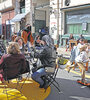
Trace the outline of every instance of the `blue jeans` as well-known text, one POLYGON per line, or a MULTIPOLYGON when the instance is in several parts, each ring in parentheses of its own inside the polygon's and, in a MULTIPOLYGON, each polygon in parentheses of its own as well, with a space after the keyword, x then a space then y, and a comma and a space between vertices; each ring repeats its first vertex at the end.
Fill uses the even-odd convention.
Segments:
POLYGON ((27 41, 28 52, 30 52, 30 43, 31 42, 27 41))
POLYGON ((44 82, 41 77, 41 76, 46 75, 45 69, 44 68, 40 68, 40 69, 33 73, 31 77, 32 77, 33 80, 37 82, 41 85, 45 84, 44 83, 44 82))

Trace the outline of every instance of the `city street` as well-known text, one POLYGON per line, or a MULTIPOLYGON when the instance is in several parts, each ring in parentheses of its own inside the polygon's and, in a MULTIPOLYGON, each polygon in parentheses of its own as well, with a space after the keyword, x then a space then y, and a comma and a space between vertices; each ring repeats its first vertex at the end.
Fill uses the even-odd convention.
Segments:
MULTIPOLYGON (((76 80, 81 78, 78 73, 80 73, 78 68, 74 69, 77 71, 73 72, 75 71, 72 72, 72 70, 69 74, 66 70, 62 69, 59 69, 58 75, 57 76, 57 80, 60 86, 61 91, 60 95, 58 92, 56 88, 52 85, 51 88, 51 92, 49 96, 48 96, 46 100, 90 100, 90 87, 85 86, 81 86, 83 85, 77 83, 76 80)), ((90 73, 86 73, 89 75, 87 75, 89 78, 89 79, 87 78, 85 78, 89 81, 87 82, 90 82, 90 77, 90 73)))
POLYGON ((0 100, 56 100, 90 100, 90 86, 90 79, 90 0, 0 0, 0 100), (83 85, 77 82, 78 80, 82 80, 78 82, 85 84, 83 85), (58 84, 53 84, 54 81, 58 84), (65 68, 71 68, 69 70, 65 68), (89 86, 85 86, 85 85, 89 85, 89 86))

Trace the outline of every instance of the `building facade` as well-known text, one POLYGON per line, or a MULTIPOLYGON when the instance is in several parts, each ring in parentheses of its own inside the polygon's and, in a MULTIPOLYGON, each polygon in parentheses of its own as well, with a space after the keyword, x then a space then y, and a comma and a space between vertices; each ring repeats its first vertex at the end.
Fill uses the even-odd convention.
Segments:
POLYGON ((90 0, 82 0, 84 1, 80 0, 63 0, 63 3, 61 8, 60 9, 62 13, 62 34, 60 34, 61 38, 61 42, 62 40, 61 44, 66 44, 64 43, 67 38, 68 38, 70 34, 73 34, 76 40, 77 40, 80 34, 82 34, 85 38, 86 39, 87 39, 89 43, 90 41, 90 0))
POLYGON ((83 34, 86 40, 90 41, 90 0, 54 0, 0 0, 0 9, 2 21, 2 34, 6 35, 6 39, 7 38, 9 37, 11 33, 9 29, 12 25, 13 28, 11 29, 15 31, 12 32, 17 32, 25 27, 26 24, 30 24, 32 27, 32 33, 36 34, 35 35, 39 33, 39 29, 44 28, 42 27, 47 27, 49 31, 49 33, 52 37, 54 40, 55 44, 61 45, 60 46, 65 44, 66 40, 69 36, 71 34, 73 34, 76 40, 77 38, 78 40, 79 34, 83 34), (10 22, 14 22, 13 24, 10 22))
POLYGON ((15 3, 14 0, 0 0, 0 6, 1 18, 2 30, 2 34, 6 37, 4 38, 9 39, 11 35, 11 30, 12 32, 11 28, 11 24, 12 24, 10 20, 14 17, 15 14, 14 9, 15 5, 14 7, 15 3))

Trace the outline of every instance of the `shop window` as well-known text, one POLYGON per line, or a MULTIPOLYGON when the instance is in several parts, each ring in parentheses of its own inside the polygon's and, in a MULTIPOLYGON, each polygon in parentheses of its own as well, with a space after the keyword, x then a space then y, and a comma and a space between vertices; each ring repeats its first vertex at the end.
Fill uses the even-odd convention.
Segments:
POLYGON ((80 10, 68 12, 66 12, 66 23, 65 27, 66 25, 66 31, 65 29, 66 33, 71 34, 69 33, 76 34, 90 34, 90 9, 83 9, 85 10, 80 10))

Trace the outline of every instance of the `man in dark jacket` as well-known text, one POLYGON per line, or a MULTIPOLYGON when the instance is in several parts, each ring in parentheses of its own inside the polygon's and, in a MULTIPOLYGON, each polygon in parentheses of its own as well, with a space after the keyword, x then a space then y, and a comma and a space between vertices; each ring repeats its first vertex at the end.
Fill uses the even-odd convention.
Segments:
POLYGON ((41 85, 38 87, 43 88, 44 88, 45 84, 46 85, 42 79, 41 77, 45 75, 50 72, 51 73, 53 73, 55 68, 56 62, 56 51, 55 51, 53 43, 52 44, 51 39, 49 35, 46 35, 42 37, 42 43, 44 46, 43 50, 41 50, 43 51, 39 53, 35 52, 34 56, 35 58, 39 58, 41 62, 43 67, 42 67, 32 74, 32 79, 39 83, 41 85))

